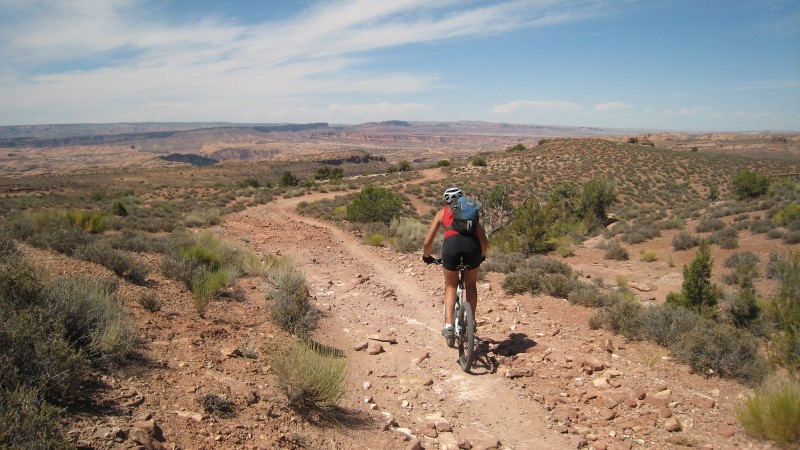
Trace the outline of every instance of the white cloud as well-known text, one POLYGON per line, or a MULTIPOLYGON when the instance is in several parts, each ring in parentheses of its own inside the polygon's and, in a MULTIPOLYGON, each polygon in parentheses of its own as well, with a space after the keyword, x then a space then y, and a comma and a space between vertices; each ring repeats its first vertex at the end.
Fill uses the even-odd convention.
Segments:
POLYGON ((490 111, 499 114, 507 114, 516 112, 522 110, 532 110, 538 112, 580 112, 584 107, 575 103, 564 101, 542 100, 518 100, 495 106, 490 111))
POLYGON ((713 109, 709 107, 692 107, 690 108, 683 108, 678 110, 668 109, 662 111, 663 114, 671 116, 695 116, 701 114, 709 115, 713 114, 713 109))
POLYGON ((610 102, 598 104, 594 106, 594 110, 599 111, 612 111, 627 110, 635 108, 632 105, 620 102, 614 101, 615 102, 610 102))

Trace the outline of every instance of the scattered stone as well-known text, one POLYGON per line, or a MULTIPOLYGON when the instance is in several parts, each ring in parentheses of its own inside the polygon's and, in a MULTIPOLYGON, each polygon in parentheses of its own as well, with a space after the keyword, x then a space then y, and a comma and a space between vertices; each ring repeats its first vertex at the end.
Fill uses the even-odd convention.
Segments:
POLYGON ((376 341, 385 342, 392 344, 396 344, 397 342, 396 338, 393 336, 386 336, 377 334, 373 334, 368 336, 368 339, 376 341))
POLYGON ((423 448, 421 442, 417 439, 412 439, 408 447, 406 448, 409 450, 423 450, 423 448))
POLYGON ((613 342, 611 339, 605 339, 602 349, 609 353, 613 353, 615 349, 613 342))
POLYGON ((427 428, 423 429, 422 434, 430 438, 437 438, 438 436, 438 431, 434 428, 427 428))
POLYGON ((671 435, 666 438, 665 441, 674 445, 685 446, 689 447, 693 446, 689 439, 684 435, 671 435))
POLYGON ((659 409, 659 415, 663 418, 668 418, 672 417, 673 413, 669 407, 664 407, 659 409))
POLYGON ((642 386, 637 386, 634 390, 635 395, 638 400, 644 400, 646 396, 646 391, 644 387, 642 386))
POLYGON ((717 428, 717 434, 724 437, 731 437, 735 435, 736 434, 736 430, 732 426, 725 424, 721 425, 717 428))
POLYGON ((670 432, 674 432, 681 431, 682 429, 681 423, 675 417, 671 417, 666 420, 666 421, 664 425, 665 430, 670 432))
POLYGON ((369 355, 377 355, 385 351, 381 344, 370 344, 367 351, 369 355))
POLYGON ((174 413, 178 416, 183 418, 187 418, 193 420, 197 422, 202 422, 204 416, 200 413, 188 411, 180 411, 174 411, 174 413))
POLYGON ((370 343, 365 341, 355 345, 354 348, 355 351, 361 351, 367 349, 370 343))
POLYGON ((582 364, 582 367, 584 367, 588 368, 594 372, 602 371, 605 367, 603 363, 596 359, 592 358, 586 360, 584 360, 582 364))
POLYGON ((445 420, 439 420, 435 422, 435 427, 437 431, 442 432, 452 432, 452 428, 449 422, 445 420))
POLYGON ((223 347, 220 351, 223 357, 224 356, 230 358, 243 356, 239 348, 233 347, 223 347))

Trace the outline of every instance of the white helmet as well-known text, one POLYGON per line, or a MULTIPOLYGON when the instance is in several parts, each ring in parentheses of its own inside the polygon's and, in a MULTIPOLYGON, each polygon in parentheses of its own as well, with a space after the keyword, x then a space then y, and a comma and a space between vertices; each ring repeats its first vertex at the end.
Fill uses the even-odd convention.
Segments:
POLYGON ((463 196, 462 192, 459 188, 451 187, 445 191, 443 197, 444 201, 448 204, 453 204, 459 198, 463 196))

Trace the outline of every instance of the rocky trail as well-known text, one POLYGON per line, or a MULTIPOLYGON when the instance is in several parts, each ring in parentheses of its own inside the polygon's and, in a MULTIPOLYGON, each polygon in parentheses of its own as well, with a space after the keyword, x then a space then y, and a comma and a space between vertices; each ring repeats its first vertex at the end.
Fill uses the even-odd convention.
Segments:
MULTIPOLYGON (((284 199, 226 216, 218 233, 259 253, 284 255, 292 259, 306 275, 314 305, 323 314, 313 339, 345 351, 349 368, 346 394, 340 405, 345 413, 334 422, 303 416, 288 408, 271 375, 268 353, 284 344, 289 336, 269 322, 263 279, 241 279, 243 301, 213 301, 202 319, 192 310, 190 295, 176 282, 153 275, 165 307, 155 315, 134 304, 130 308, 145 346, 143 367, 122 377, 104 376, 96 402, 108 407, 82 415, 70 432, 82 448, 191 448, 554 449, 770 448, 747 437, 734 419, 736 406, 749 391, 738 383, 691 374, 686 366, 673 363, 664 349, 648 343, 630 342, 603 330, 590 330, 587 323, 594 311, 549 296, 506 295, 501 288, 502 274, 489 274, 479 282, 478 327, 481 359, 469 375, 459 368, 456 349, 448 348, 441 336, 443 283, 440 267, 423 265, 418 254, 400 254, 389 249, 364 245, 358 236, 325 222, 297 215, 295 205, 331 194, 284 199), (232 400, 236 409, 230 418, 210 413, 197 400, 208 393, 232 400), (257 349, 260 357, 248 357, 241 348, 257 349)), ((52 267, 74 266, 73 271, 99 270, 54 254, 39 254, 52 267)), ((122 286, 131 296, 140 287, 122 286)))

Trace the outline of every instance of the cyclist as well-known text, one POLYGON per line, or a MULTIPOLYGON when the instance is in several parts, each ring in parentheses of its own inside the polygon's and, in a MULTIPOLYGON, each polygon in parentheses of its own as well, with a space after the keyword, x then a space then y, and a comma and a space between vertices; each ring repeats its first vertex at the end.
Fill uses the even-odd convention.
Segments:
POLYGON ((454 336, 453 319, 458 279, 457 265, 462 262, 472 267, 465 275, 464 284, 466 292, 466 298, 475 314, 477 303, 477 291, 476 284, 480 264, 485 258, 488 246, 488 242, 484 228, 479 222, 474 235, 464 235, 455 230, 451 229, 453 218, 451 208, 463 194, 459 188, 451 187, 445 191, 443 197, 445 205, 436 215, 433 219, 423 245, 423 261, 427 264, 433 263, 434 259, 431 255, 432 245, 440 226, 445 229, 442 251, 442 260, 445 284, 444 300, 445 306, 445 323, 442 333, 446 340, 448 346, 452 347, 454 343, 454 336))

